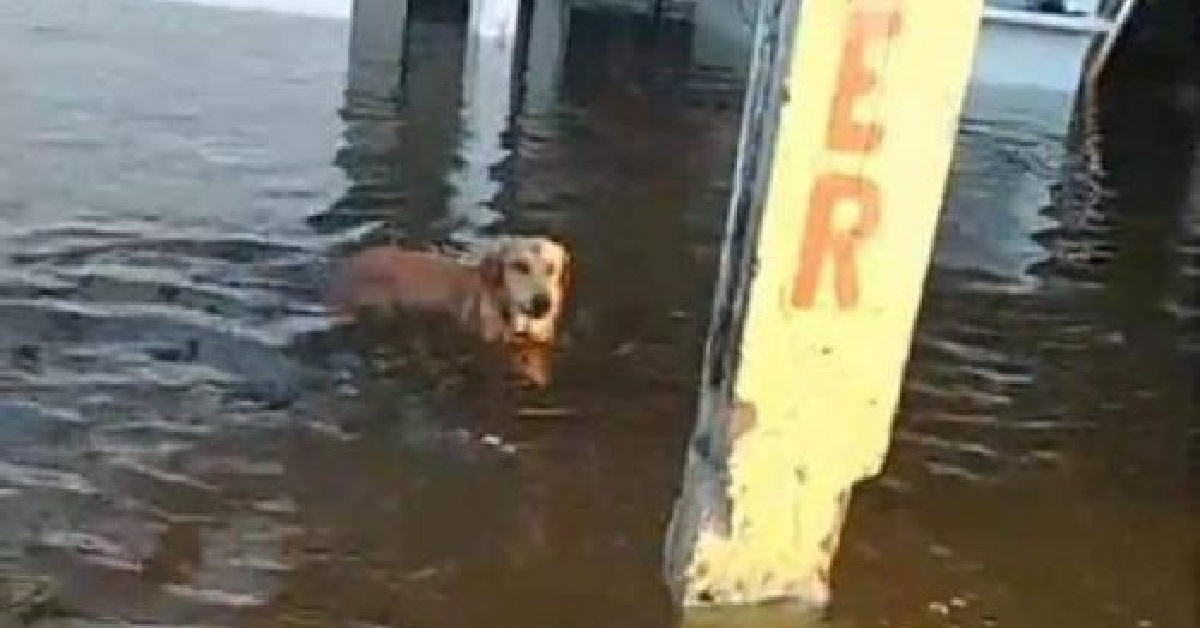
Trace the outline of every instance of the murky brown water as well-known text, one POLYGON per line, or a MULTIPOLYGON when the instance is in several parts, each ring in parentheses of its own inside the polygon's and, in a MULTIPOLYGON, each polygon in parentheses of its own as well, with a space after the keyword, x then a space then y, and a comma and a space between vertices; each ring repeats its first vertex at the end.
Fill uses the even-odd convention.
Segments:
MULTIPOLYGON (((532 68, 511 96, 519 112, 504 137, 487 134, 503 116, 471 99, 458 109, 465 50, 462 15, 442 3, 413 3, 404 88, 392 94, 398 69, 379 46, 355 49, 352 90, 344 94, 349 28, 338 22, 123 0, 18 0, 0 5, 0 531, 0 582, 42 601, 15 605, 37 626, 200 625, 208 626, 655 627, 673 624, 659 580, 659 549, 688 434, 736 124, 737 85, 728 72, 686 64, 686 31, 649 32, 626 15, 579 11, 573 16, 560 99, 547 99, 532 68), (330 258, 365 241, 462 237, 507 229, 550 231, 570 240, 579 261, 577 309, 552 388, 540 393, 471 380, 469 364, 416 361, 396 336, 329 333, 320 298, 330 258)), ((1061 158, 1032 126, 967 124, 888 473, 861 493, 838 567, 836 621, 847 626, 1194 626, 1196 510, 1188 497, 1188 463, 1197 459, 1197 408, 1189 369, 1196 367, 1200 230, 1200 182, 1194 157, 1195 109, 1144 72, 1113 95, 1100 115, 1113 197, 1094 198, 1082 177, 1049 202, 1061 158)), ((378 23, 358 36, 386 43, 388 27, 378 23)))

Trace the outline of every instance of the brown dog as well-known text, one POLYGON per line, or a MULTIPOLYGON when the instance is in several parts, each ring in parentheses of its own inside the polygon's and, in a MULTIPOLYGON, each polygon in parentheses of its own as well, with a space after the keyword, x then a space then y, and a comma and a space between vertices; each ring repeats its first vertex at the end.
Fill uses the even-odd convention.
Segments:
POLYGON ((456 260, 436 252, 407 250, 390 246, 369 248, 350 258, 341 269, 334 294, 334 312, 343 323, 354 319, 364 310, 379 309, 447 314, 487 342, 532 343, 549 345, 555 342, 568 288, 570 257, 564 246, 547 238, 533 237, 504 237, 496 240, 479 256, 477 263, 456 260))

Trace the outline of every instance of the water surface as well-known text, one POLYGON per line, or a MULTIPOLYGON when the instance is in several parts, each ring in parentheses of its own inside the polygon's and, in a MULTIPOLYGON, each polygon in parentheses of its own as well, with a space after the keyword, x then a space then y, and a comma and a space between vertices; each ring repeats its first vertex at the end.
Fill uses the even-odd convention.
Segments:
MULTIPOLYGON (((6 582, 40 583, 19 607, 34 626, 64 625, 662 627, 672 623, 658 575, 661 538, 681 472, 737 125, 737 73, 688 60, 687 29, 611 12, 575 10, 565 47, 546 14, 525 16, 539 33, 513 42, 470 42, 454 3, 413 2, 407 50, 399 50, 384 18, 362 23, 136 0, 18 0, 0 6, 0 572, 6 582), (570 341, 545 392, 475 378, 478 357, 422 359, 399 333, 330 331, 321 299, 331 259, 367 242, 464 239, 503 230, 551 232, 571 242, 580 266, 570 341), (463 70, 515 54, 517 90, 495 94, 494 75, 463 70)), ((1109 176, 1059 179, 1064 155, 1037 126, 972 120, 965 124, 888 472, 858 499, 838 569, 836 621, 847 626, 1190 626, 1196 587, 1185 557, 1196 529, 1185 481, 1197 440, 1188 369, 1195 367, 1200 202, 1187 109, 1150 78, 1112 94, 1083 136, 1102 137, 1109 176)))

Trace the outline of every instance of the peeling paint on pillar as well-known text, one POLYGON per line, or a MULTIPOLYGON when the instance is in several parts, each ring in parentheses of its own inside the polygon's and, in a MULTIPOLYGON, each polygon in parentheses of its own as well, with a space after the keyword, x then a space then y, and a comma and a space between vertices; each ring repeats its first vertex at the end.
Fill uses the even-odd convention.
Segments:
POLYGON ((679 603, 689 606, 740 605, 784 598, 823 608, 830 598, 829 573, 855 483, 880 471, 889 441, 891 425, 934 236, 982 11, 982 1, 862 0, 763 0, 759 13, 754 68, 739 148, 737 178, 708 346, 698 422, 687 457, 684 484, 667 539, 666 576, 679 603))

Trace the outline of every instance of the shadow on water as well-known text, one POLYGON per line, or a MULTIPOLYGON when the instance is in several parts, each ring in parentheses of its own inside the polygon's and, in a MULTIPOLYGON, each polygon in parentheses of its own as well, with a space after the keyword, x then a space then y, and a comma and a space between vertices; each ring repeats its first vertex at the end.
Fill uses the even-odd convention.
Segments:
MULTIPOLYGON (((672 2, 659 16, 546 0, 523 4, 517 39, 469 37, 465 2, 359 0, 354 23, 121 0, 20 0, 0 7, 0 401, 0 606, 39 626, 194 625, 287 626, 667 626, 672 622, 659 581, 659 549, 688 431, 737 124, 738 79, 701 58, 711 47, 672 2), (455 243, 506 231, 549 232, 570 242, 579 265, 575 311, 552 387, 540 392, 478 380, 472 360, 422 360, 394 331, 331 332, 321 300, 331 257, 382 241, 455 243)), ((1038 129, 971 120, 964 129, 890 467, 859 499, 837 573, 839 625, 1187 626, 1195 590, 1181 551, 1195 531, 1184 480, 1198 443, 1187 369, 1195 366, 1200 188, 1192 136, 1196 116, 1152 78, 1130 70, 1083 119, 1076 146, 1101 146, 1105 176, 1082 170, 1059 183, 1065 156, 1038 129)))

